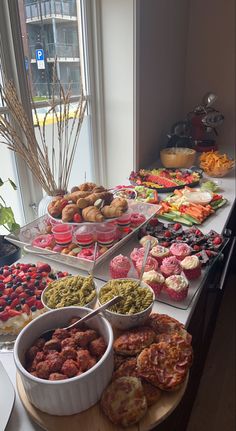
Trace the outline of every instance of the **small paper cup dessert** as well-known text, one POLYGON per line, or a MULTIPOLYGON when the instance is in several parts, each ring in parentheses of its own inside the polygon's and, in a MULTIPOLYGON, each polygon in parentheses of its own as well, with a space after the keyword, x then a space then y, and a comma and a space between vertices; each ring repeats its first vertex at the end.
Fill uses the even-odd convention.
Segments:
POLYGON ((165 279, 163 275, 153 270, 152 270, 148 272, 144 272, 142 280, 146 283, 153 289, 155 296, 159 295, 164 287, 165 287, 165 279))
POLYGON ((165 247, 158 245, 157 245, 153 247, 150 252, 150 256, 156 259, 159 265, 161 265, 164 258, 168 257, 170 254, 169 248, 165 247))
POLYGON ((119 279, 111 280, 102 286, 98 294, 99 306, 106 302, 110 297, 110 299, 118 294, 124 295, 124 301, 116 304, 113 309, 119 310, 118 306, 123 308, 120 309, 124 311, 124 307, 127 308, 127 313, 116 311, 111 311, 109 308, 103 311, 104 315, 114 328, 122 330, 129 329, 145 323, 152 310, 155 297, 153 289, 149 285, 144 282, 139 283, 139 280, 131 278, 126 279, 119 279), (129 314, 131 307, 135 307, 135 297, 142 311, 129 314), (130 286, 130 290, 131 298, 127 295, 124 283, 128 286, 130 286), (144 299, 140 301, 139 290, 138 291, 139 286, 142 290, 142 294, 144 299), (146 300, 147 306, 144 305, 146 300))
MULTIPOLYGON (((158 268, 158 263, 155 258, 148 256, 150 257, 147 257, 146 263, 145 265, 144 272, 148 272, 152 270, 155 270, 155 272, 158 268)), ((141 258, 137 260, 136 265, 136 270, 138 274, 139 275, 140 275, 143 263, 143 258, 141 258)))
POLYGON ((41 300, 44 306, 48 310, 52 310, 67 307, 76 306, 81 307, 94 308, 97 300, 97 295, 96 282, 92 279, 91 286, 84 285, 81 289, 79 289, 75 292, 67 286, 70 279, 76 279, 76 277, 80 277, 86 280, 91 277, 73 276, 69 276, 54 281, 48 284, 48 286, 44 289, 42 293, 41 300), (88 302, 86 299, 87 296, 88 302))
POLYGON ((173 275, 165 279, 165 290, 168 295, 171 299, 175 301, 179 301, 183 300, 187 297, 189 284, 188 285, 188 281, 185 276, 181 275, 173 275))
POLYGON ((180 263, 183 271, 188 280, 191 280, 199 278, 201 274, 201 264, 199 258, 195 255, 191 255, 193 256, 188 256, 181 261, 180 263))
POLYGON ((191 249, 187 244, 183 242, 178 242, 180 243, 173 243, 170 247, 170 253, 174 256, 179 260, 183 260, 186 256, 190 255, 191 251, 191 249))
POLYGON ((110 272, 111 277, 115 279, 120 278, 126 278, 131 268, 131 264, 128 257, 124 256, 121 254, 112 259, 109 266, 110 272))

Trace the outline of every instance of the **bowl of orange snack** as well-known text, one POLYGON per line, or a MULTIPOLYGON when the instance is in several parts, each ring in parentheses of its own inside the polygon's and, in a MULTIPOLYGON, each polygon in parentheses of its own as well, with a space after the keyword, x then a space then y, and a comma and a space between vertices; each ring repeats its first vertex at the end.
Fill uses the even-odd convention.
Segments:
POLYGON ((208 176, 213 177, 223 177, 227 175, 233 168, 235 164, 235 160, 231 159, 226 155, 228 154, 221 154, 217 151, 212 151, 208 152, 203 152, 200 156, 199 161, 200 159, 200 166, 208 176))

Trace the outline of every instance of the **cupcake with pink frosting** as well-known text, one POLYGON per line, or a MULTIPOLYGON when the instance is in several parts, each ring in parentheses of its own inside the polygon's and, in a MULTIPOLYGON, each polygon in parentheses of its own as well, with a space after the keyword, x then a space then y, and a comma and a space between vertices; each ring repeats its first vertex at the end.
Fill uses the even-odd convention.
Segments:
POLYGON ((129 258, 120 254, 118 256, 114 257, 111 261, 109 266, 110 272, 111 277, 115 279, 120 278, 126 278, 128 274, 131 267, 131 264, 129 258))
POLYGON ((160 267, 160 269, 162 273, 165 277, 170 277, 168 276, 176 275, 180 274, 182 270, 179 260, 174 256, 169 256, 171 257, 164 258, 160 267))
POLYGON ((182 275, 173 275, 165 279, 165 290, 169 297, 175 301, 179 301, 183 300, 187 297, 188 291, 188 287, 189 287, 187 279, 182 275))
POLYGON ((142 247, 145 247, 148 241, 150 241, 151 249, 157 245, 158 245, 158 239, 150 235, 146 235, 142 237, 139 242, 142 247))
POLYGON ((170 253, 169 249, 160 245, 157 245, 153 247, 150 252, 150 255, 157 260, 158 263, 161 264, 164 258, 168 257, 170 254, 170 253))
POLYGON ((183 260, 186 256, 190 255, 191 251, 191 249, 187 244, 183 242, 178 242, 180 243, 174 243, 170 246, 170 250, 171 254, 177 258, 179 260, 183 260))
POLYGON ((199 258, 195 255, 191 255, 193 256, 188 256, 183 259, 180 263, 184 273, 189 280, 191 280, 199 278, 201 274, 201 264, 199 258))
POLYGON ((155 295, 159 295, 161 291, 165 285, 165 280, 164 276, 160 273, 154 270, 152 270, 148 272, 144 272, 143 276, 142 281, 148 284, 153 290, 155 294, 155 295))
POLYGON ((136 268, 136 263, 139 258, 143 258, 145 253, 145 248, 143 247, 141 248, 134 248, 130 255, 130 257, 135 268, 136 268))
MULTIPOLYGON (((158 268, 158 264, 157 261, 153 258, 149 256, 150 257, 147 257, 146 263, 144 268, 144 272, 150 272, 148 271, 155 270, 155 272, 158 268)), ((136 269, 139 275, 140 275, 142 267, 143 261, 143 256, 136 261, 136 269)))

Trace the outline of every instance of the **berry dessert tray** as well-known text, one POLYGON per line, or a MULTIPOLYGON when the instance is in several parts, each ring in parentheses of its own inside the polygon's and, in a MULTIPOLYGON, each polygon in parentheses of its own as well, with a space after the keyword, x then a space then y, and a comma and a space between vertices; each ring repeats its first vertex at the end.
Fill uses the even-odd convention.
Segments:
POLYGON ((65 272, 53 270, 49 264, 42 262, 36 264, 32 263, 17 262, 10 266, 6 265, 0 268, 0 351, 12 351, 16 337, 24 326, 45 311, 44 306, 41 300, 41 295, 47 284, 54 280, 68 276, 68 272, 65 272))
POLYGON ((202 176, 202 170, 194 167, 191 169, 170 169, 162 168, 154 169, 150 170, 142 169, 136 172, 131 172, 129 179, 131 183, 136 186, 144 186, 150 188, 157 189, 161 193, 168 193, 173 191, 176 189, 180 189, 186 186, 193 187, 197 186, 202 176))
POLYGON ((128 200, 128 211, 121 217, 115 220, 110 219, 110 223, 95 223, 88 225, 80 223, 75 226, 68 224, 57 222, 57 225, 46 215, 41 217, 21 228, 17 235, 9 234, 6 239, 22 248, 27 252, 44 256, 48 259, 68 265, 89 272, 93 271, 95 266, 105 261, 113 252, 118 250, 122 245, 129 241, 132 236, 155 215, 160 211, 160 205, 144 203, 138 203, 132 200, 128 200))

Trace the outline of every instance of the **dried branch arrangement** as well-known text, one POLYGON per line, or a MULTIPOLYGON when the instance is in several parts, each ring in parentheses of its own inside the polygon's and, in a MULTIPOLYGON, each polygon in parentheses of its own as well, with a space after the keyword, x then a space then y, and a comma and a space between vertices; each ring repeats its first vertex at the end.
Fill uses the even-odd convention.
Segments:
POLYGON ((82 89, 77 103, 72 116, 70 108, 71 104, 70 100, 71 94, 70 87, 66 92, 60 82, 54 74, 53 82, 52 97, 48 102, 49 106, 48 112, 44 116, 43 123, 40 123, 37 111, 32 98, 32 106, 36 122, 35 127, 38 132, 40 139, 36 139, 34 127, 31 120, 28 117, 17 95, 16 89, 10 80, 4 86, 0 86, 0 95, 4 104, 8 109, 10 115, 6 114, 0 115, 0 136, 4 138, 1 142, 11 150, 18 154, 26 163, 31 171, 46 193, 50 195, 54 195, 60 191, 67 191, 73 162, 86 109, 87 101, 82 89), (51 133, 49 138, 45 135, 49 133, 46 129, 47 119, 49 115, 52 119, 51 133))

